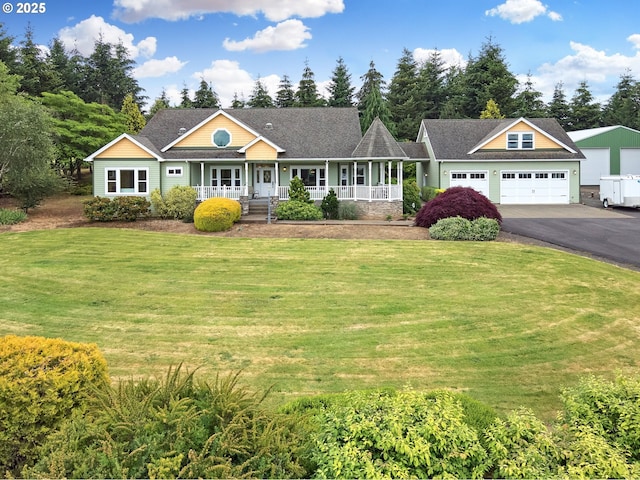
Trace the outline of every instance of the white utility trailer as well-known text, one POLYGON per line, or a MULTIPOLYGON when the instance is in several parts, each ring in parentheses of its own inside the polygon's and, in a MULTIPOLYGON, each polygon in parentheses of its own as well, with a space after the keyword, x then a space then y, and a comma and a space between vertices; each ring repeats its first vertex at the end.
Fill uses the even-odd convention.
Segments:
POLYGON ((640 207, 640 175, 618 175, 604 176, 600 178, 600 199, 604 207, 615 206, 633 207, 636 208, 640 207))

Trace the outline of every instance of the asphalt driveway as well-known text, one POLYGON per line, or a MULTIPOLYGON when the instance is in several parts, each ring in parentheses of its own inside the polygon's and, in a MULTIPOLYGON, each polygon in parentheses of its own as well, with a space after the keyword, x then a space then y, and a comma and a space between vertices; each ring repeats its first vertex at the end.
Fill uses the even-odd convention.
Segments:
POLYGON ((497 206, 503 217, 502 231, 542 241, 554 245, 635 269, 640 269, 640 210, 635 209, 617 208, 604 209, 597 204, 593 206, 574 204, 575 205, 529 206, 516 206, 504 205, 497 206))

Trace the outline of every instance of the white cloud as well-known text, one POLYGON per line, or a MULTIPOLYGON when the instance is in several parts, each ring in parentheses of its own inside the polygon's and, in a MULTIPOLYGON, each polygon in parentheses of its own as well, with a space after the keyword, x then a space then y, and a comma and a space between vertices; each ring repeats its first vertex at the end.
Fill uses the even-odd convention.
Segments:
POLYGON ((152 59, 145 62, 133 70, 133 77, 137 79, 146 78, 160 77, 177 72, 182 69, 187 62, 183 62, 173 55, 172 57, 168 57, 162 60, 156 59, 152 59))
POLYGON ((462 54, 455 49, 444 49, 440 50, 430 49, 416 48, 413 52, 414 59, 419 63, 423 63, 429 60, 430 56, 436 51, 440 53, 441 60, 444 62, 444 67, 446 68, 454 66, 464 67, 466 65, 466 61, 462 54))
POLYGON ((89 56, 94 50, 95 42, 100 38, 107 43, 115 44, 122 43, 127 49, 131 57, 135 59, 141 56, 149 58, 156 52, 156 37, 147 37, 136 44, 134 41, 134 36, 113 25, 106 22, 102 17, 93 15, 92 16, 80 22, 72 27, 65 27, 59 31, 58 36, 67 49, 77 49, 79 53, 85 56, 89 56))
POLYGON ((234 41, 227 38, 223 43, 224 48, 229 51, 241 51, 250 50, 260 53, 279 50, 294 50, 306 47, 304 41, 312 38, 308 28, 299 20, 287 20, 278 24, 274 27, 271 26, 256 33, 254 37, 239 41, 234 41))
MULTIPOLYGON (((223 108, 229 108, 233 100, 234 94, 238 94, 238 98, 248 100, 253 91, 256 80, 250 73, 242 69, 237 61, 225 60, 217 60, 212 63, 211 67, 202 71, 193 74, 193 78, 199 82, 202 79, 211 84, 213 89, 218 95, 223 108)), ((273 98, 280 82, 280 77, 276 74, 259 78, 273 98)))
POLYGON ((562 16, 558 13, 553 11, 549 11, 547 6, 543 4, 540 0, 506 0, 506 2, 486 11, 484 15, 491 16, 497 16, 514 24, 530 22, 540 15, 547 15, 553 21, 562 21, 562 16))
POLYGON ((185 19, 211 13, 230 13, 242 16, 255 16, 262 12, 269 21, 279 22, 295 16, 303 18, 315 18, 331 13, 341 13, 345 8, 343 0, 182 0, 178 2, 171 0, 114 0, 115 9, 114 15, 121 20, 129 22, 136 22, 151 18, 159 18, 172 21, 185 19))
MULTIPOLYGON (((612 89, 618 82, 621 75, 628 71, 635 77, 640 76, 640 51, 633 56, 629 56, 618 53, 610 54, 604 51, 595 49, 594 47, 576 42, 569 42, 573 53, 564 57, 554 63, 546 63, 539 67, 536 75, 534 77, 536 89, 543 93, 546 101, 550 100, 554 88, 557 83, 562 81, 567 98, 570 99, 580 82, 586 81, 593 95, 600 101, 605 101, 610 97, 612 89)), ((640 33, 627 38, 639 51, 640 49, 640 33)))

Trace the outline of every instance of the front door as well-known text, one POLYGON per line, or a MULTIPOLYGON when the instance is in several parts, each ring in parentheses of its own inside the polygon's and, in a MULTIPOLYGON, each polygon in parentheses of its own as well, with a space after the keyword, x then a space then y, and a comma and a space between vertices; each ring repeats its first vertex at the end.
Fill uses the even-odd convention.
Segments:
POLYGON ((264 197, 277 195, 275 181, 275 169, 272 167, 256 167, 256 176, 254 188, 257 197, 264 197))

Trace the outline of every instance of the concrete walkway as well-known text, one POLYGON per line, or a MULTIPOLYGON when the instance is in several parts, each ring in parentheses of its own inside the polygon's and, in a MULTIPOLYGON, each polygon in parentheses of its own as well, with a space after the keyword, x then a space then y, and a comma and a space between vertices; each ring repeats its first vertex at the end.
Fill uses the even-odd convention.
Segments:
POLYGON ((608 209, 580 204, 572 204, 568 205, 498 205, 498 209, 504 219, 511 218, 548 218, 546 219, 559 218, 569 219, 572 218, 600 218, 604 219, 625 218, 629 217, 623 211, 612 209, 608 209))

